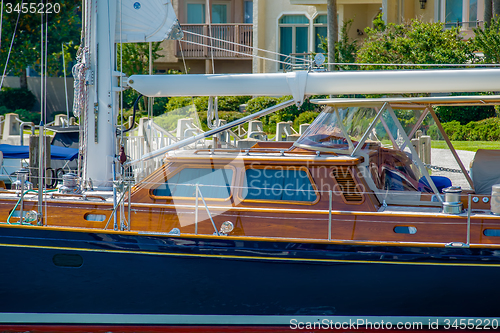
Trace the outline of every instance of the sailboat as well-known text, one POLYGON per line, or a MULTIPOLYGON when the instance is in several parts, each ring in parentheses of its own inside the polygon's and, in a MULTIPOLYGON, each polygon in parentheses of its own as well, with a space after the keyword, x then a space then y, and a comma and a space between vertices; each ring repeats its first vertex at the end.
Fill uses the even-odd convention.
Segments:
POLYGON ((160 329, 276 331, 292 329, 401 329, 498 328, 500 317, 496 282, 500 277, 500 230, 497 162, 500 158, 497 151, 479 151, 474 161, 472 177, 464 173, 472 189, 462 189, 446 179, 432 176, 410 140, 428 115, 442 129, 432 107, 440 105, 500 105, 500 96, 404 97, 369 99, 326 99, 313 101, 325 109, 296 142, 258 142, 248 150, 224 147, 197 148, 195 143, 294 104, 299 106, 308 95, 500 91, 499 69, 343 72, 212 75, 134 75, 127 78, 115 68, 114 43, 181 37, 171 3, 163 1, 84 1, 84 44, 77 79, 84 97, 79 100, 82 137, 80 158, 83 171, 80 177, 67 177, 59 191, 29 190, 21 172, 18 188, 0 192, 0 300, 0 327, 4 330, 28 329, 137 330, 160 329), (175 143, 131 161, 119 161, 118 154, 123 132, 116 124, 118 93, 127 87, 148 96, 292 95, 292 99, 228 124, 175 143), (161 158, 160 165, 141 181, 133 178, 143 162, 161 158), (399 109, 415 113, 415 122, 404 128, 396 114, 399 109), (162 13, 158 27, 145 20, 151 12, 162 13), (135 18, 145 26, 127 25, 126 18, 135 18))

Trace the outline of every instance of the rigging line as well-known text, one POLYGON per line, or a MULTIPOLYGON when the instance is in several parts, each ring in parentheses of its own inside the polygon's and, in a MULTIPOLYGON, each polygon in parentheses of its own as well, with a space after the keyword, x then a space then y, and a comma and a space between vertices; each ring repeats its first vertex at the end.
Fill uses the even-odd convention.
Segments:
POLYGON ((44 59, 45 63, 45 67, 44 84, 45 85, 44 90, 45 94, 44 101, 44 108, 43 121, 45 125, 47 122, 47 87, 48 67, 48 12, 46 12, 45 15, 45 49, 44 47, 45 55, 44 59))
MULTIPOLYGON (((274 61, 275 62, 289 65, 290 63, 279 60, 264 57, 245 53, 232 50, 229 50, 213 46, 214 49, 220 50, 250 57, 257 58, 270 61, 274 61)), ((180 41, 191 44, 198 45, 198 46, 211 47, 211 46, 204 44, 199 43, 186 40, 180 40, 180 41)))
MULTIPOLYGON (((208 17, 209 35, 211 38, 212 36, 212 29, 211 22, 212 18, 211 17, 209 0, 206 0, 206 5, 208 17)), ((211 51, 212 72, 212 74, 215 74, 214 58, 213 51, 213 43, 211 39, 211 44, 212 48, 210 49, 211 51)))
MULTIPOLYGON (((13 42, 14 42, 17 29, 19 20, 20 18, 21 11, 19 11, 18 16, 16 22, 15 28, 13 34, 7 57, 6 62, 2 76, 2 78, 0 84, 0 90, 2 89, 4 80, 10 57, 11 51, 13 46, 13 42)), ((24 0, 21 1, 21 7, 22 5, 24 0)))
POLYGON ((181 42, 179 39, 178 41, 181 53, 182 58, 185 71, 185 74, 189 74, 187 72, 187 68, 184 55, 181 42))
POLYGON ((402 66, 415 67, 419 66, 426 67, 500 67, 500 64, 402 64, 380 63, 382 64, 374 63, 324 63, 323 65, 340 65, 363 66, 402 66))
POLYGON ((4 2, 3 0, 1 1, 0 16, 0 51, 1 49, 2 34, 3 18, 3 12, 4 2))
MULTIPOLYGON (((306 59, 292 56, 273 51, 267 50, 252 46, 250 46, 243 44, 229 41, 209 36, 208 36, 185 30, 182 32, 205 38, 210 39, 221 42, 238 46, 242 47, 251 48, 249 49, 260 51, 277 55, 286 57, 290 57, 290 59, 294 59, 297 60, 311 63, 313 61, 306 59)), ((231 50, 226 50, 229 51, 231 50)))
MULTIPOLYGON (((48 69, 48 12, 46 12, 45 23, 45 69, 44 82, 45 86, 44 91, 45 92, 44 103, 45 104, 44 109, 43 120, 44 120, 42 128, 42 139, 43 137, 42 143, 44 155, 47 151, 47 144, 45 138, 46 133, 45 129, 45 125, 47 122, 47 91, 48 69)), ((46 178, 46 174, 47 164, 45 158, 40 158, 42 161, 42 169, 39 173, 41 176, 39 182, 42 186, 42 193, 47 190, 46 178)), ((47 202, 45 200, 45 221, 48 222, 47 202)), ((42 196, 42 206, 43 204, 43 194, 42 196)))
MULTIPOLYGON (((120 33, 120 73, 123 73, 123 27, 122 29, 123 23, 123 2, 124 1, 120 0, 120 27, 119 25, 120 33)), ((123 111, 124 113, 123 106, 123 78, 124 77, 120 76, 120 94, 119 92, 120 99, 119 104, 120 110, 120 114, 122 130, 120 132, 120 139, 121 141, 119 146, 124 145, 124 141, 123 124, 124 120, 123 111)), ((124 176, 123 166, 121 166, 120 170, 124 176)))

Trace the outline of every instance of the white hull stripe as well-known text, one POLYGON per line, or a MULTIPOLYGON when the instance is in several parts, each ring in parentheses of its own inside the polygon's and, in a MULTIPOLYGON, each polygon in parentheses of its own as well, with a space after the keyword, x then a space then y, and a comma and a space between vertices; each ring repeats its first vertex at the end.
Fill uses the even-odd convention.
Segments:
POLYGON ((359 316, 355 317, 347 316, 281 316, 249 315, 166 315, 144 314, 95 314, 51 313, 0 313, 0 324, 123 324, 178 325, 289 325, 294 322, 307 322, 314 323, 326 321, 336 323, 363 322, 380 323, 391 323, 395 326, 399 323, 420 323, 424 326, 434 323, 441 325, 446 325, 456 320, 473 321, 477 326, 480 321, 483 325, 495 322, 500 323, 500 318, 468 317, 427 317, 419 316, 412 317, 400 316, 359 316))

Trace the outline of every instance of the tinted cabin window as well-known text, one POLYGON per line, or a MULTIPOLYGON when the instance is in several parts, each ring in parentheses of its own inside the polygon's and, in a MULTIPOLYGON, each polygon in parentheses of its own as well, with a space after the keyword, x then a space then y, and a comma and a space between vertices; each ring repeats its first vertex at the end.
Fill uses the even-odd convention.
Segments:
POLYGON ((195 185, 198 184, 203 197, 208 198, 213 198, 224 199, 229 197, 231 192, 230 186, 233 174, 233 170, 229 169, 190 168, 185 168, 168 178, 165 183, 152 191, 155 196, 178 197, 196 197, 196 189, 195 185))
POLYGON ((243 198, 247 200, 285 201, 292 201, 313 202, 317 199, 317 195, 305 170, 295 169, 286 170, 276 169, 247 169, 245 172, 245 182, 242 194, 243 198))

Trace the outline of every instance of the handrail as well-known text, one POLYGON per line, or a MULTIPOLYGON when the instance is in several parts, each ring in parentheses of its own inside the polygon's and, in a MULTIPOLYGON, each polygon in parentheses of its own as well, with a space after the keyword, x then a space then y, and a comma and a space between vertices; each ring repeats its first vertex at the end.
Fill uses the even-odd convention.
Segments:
POLYGON ((31 128, 32 134, 33 135, 35 135, 35 125, 31 122, 21 122, 20 125, 20 145, 23 146, 24 144, 24 128, 25 126, 29 126, 31 128))
POLYGON ((296 102, 292 99, 268 108, 245 117, 239 119, 227 124, 221 126, 215 129, 211 130, 190 138, 185 139, 179 142, 173 144, 166 147, 144 155, 139 159, 125 163, 124 166, 128 166, 133 165, 137 163, 151 159, 164 154, 172 150, 178 149, 195 142, 199 140, 207 138, 231 128, 242 124, 254 119, 267 115, 284 108, 294 104, 296 102))

